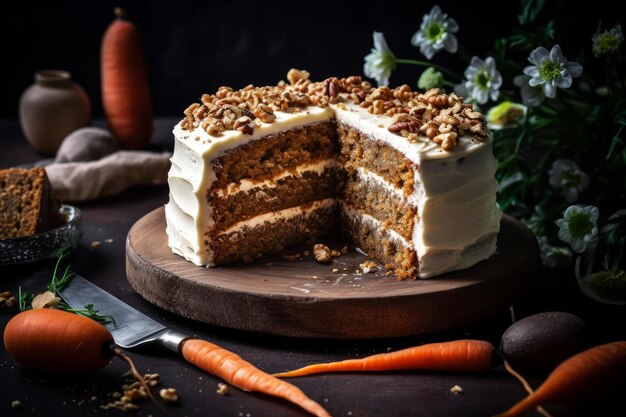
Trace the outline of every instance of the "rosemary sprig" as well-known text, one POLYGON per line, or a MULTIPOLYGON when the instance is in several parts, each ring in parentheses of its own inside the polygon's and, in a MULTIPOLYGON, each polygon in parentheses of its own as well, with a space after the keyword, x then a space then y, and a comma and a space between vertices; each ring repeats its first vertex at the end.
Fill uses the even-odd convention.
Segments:
MULTIPOLYGON (((51 280, 47 287, 47 291, 51 292, 62 299, 59 291, 69 284, 74 274, 70 270, 70 264, 65 268, 62 275, 59 278, 58 274, 61 269, 60 267, 62 260, 69 255, 69 251, 62 251, 57 254, 57 260, 53 271, 53 275, 51 280)), ((55 308, 66 311, 92 319, 101 324, 111 323, 115 324, 115 320, 111 316, 98 314, 99 310, 96 310, 92 304, 88 304, 82 309, 73 308, 64 301, 60 301, 55 308)), ((24 311, 32 308, 32 302, 34 298, 34 294, 29 291, 23 291, 20 286, 18 290, 19 306, 20 311, 24 311)))
POLYGON ((93 304, 86 305, 84 309, 77 309, 73 308, 63 301, 61 301, 57 307, 60 309, 79 315, 89 318, 101 324, 105 324, 112 323, 115 325, 116 323, 112 316, 106 315, 102 315, 98 314, 100 310, 95 310, 93 304))

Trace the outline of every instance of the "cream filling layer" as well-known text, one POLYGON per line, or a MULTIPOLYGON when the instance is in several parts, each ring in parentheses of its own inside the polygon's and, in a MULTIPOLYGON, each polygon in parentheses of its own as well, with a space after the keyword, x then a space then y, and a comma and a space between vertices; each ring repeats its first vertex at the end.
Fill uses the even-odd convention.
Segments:
POLYGON ((334 158, 307 164, 302 164, 294 168, 293 170, 285 171, 269 179, 261 181, 257 181, 246 179, 236 182, 228 184, 225 188, 215 191, 215 195, 220 198, 226 196, 234 194, 238 192, 244 192, 259 188, 273 188, 277 186, 279 181, 286 178, 301 178, 306 173, 315 173, 318 175, 322 175, 325 170, 335 168, 337 164, 334 158))
POLYGON ((336 199, 332 198, 318 200, 307 204, 289 208, 278 211, 270 212, 258 215, 249 219, 237 223, 220 233, 220 235, 229 234, 237 232, 243 232, 247 229, 253 229, 260 226, 271 225, 281 221, 287 221, 295 217, 302 215, 307 215, 321 208, 330 208, 336 204, 336 199))

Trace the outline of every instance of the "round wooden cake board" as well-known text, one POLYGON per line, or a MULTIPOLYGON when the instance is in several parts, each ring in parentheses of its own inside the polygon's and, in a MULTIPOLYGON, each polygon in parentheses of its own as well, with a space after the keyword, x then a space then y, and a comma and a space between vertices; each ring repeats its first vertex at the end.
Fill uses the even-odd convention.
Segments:
MULTIPOLYGON (((460 327, 506 310, 528 287, 538 265, 538 251, 535 237, 523 224, 508 216, 503 216, 496 255, 468 269, 444 274, 436 278, 398 281, 395 276, 386 276, 380 265, 371 273, 356 272, 368 258, 354 248, 326 265, 315 262, 311 255, 295 260, 284 259, 282 255, 301 253, 310 247, 293 248, 280 255, 264 258, 249 265, 242 264, 212 268, 199 267, 179 256, 172 253, 167 244, 164 208, 159 208, 140 219, 129 232, 126 244, 126 267, 128 279, 133 289, 153 304, 185 317, 218 326, 285 336, 353 339, 358 338, 385 338, 437 332, 460 327)), ((325 241, 331 248, 340 249, 345 246, 345 240, 332 240, 325 241)))

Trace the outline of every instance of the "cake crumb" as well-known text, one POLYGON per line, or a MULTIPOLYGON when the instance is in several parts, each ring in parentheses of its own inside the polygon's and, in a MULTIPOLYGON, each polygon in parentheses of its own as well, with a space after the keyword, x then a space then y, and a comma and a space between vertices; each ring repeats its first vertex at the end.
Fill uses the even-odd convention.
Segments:
POLYGON ((13 400, 11 403, 11 407, 14 409, 20 409, 22 406, 22 404, 20 400, 13 400))
POLYGON ((376 267, 376 263, 372 261, 368 261, 364 262, 359 265, 363 272, 366 273, 374 272, 374 268, 376 267))
POLYGON ((337 272, 340 271, 336 268, 335 268, 331 271, 333 272, 337 272))
POLYGON ((90 243, 90 247, 94 249, 95 249, 99 248, 102 244, 102 242, 100 241, 95 240, 90 243))
POLYGON ((303 252, 303 256, 308 257, 310 254, 311 253, 307 250, 306 250, 304 251, 303 252))
POLYGON ((298 260, 301 256, 301 254, 299 253, 291 255, 283 255, 282 257, 287 260, 292 261, 298 260))
POLYGON ((219 394, 223 396, 224 396, 228 395, 229 391, 228 387, 226 384, 222 383, 218 383, 218 389, 215 391, 219 394))
POLYGON ((162 400, 167 403, 171 404, 178 403, 179 399, 176 388, 164 388, 159 391, 159 395, 162 400))
POLYGON ((338 250, 332 249, 331 252, 331 257, 337 257, 341 256, 342 253, 338 250))
POLYGON ((341 250, 341 251, 343 254, 347 254, 348 252, 348 247, 346 244, 341 250))
POLYGON ((105 243, 112 244, 114 241, 114 239, 112 238, 108 238, 104 240, 105 243))
POLYGON ((464 392, 462 388, 458 385, 453 385, 455 386, 451 387, 450 392, 454 394, 459 394, 464 392))

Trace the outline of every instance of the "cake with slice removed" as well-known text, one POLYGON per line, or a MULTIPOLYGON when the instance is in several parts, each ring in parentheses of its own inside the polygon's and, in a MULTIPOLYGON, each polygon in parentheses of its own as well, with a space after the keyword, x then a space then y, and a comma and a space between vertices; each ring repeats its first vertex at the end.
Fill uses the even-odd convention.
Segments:
POLYGON ((423 94, 410 91, 409 86, 375 88, 357 76, 312 83, 305 71, 291 70, 287 77, 289 81, 266 87, 249 86, 237 91, 223 86, 214 95, 205 94, 185 111, 185 118, 174 128, 175 146, 169 178, 170 198, 165 208, 169 246, 173 252, 198 265, 214 266, 236 262, 249 262, 301 242, 312 242, 341 230, 344 236, 400 278, 431 277, 453 270, 466 268, 494 254, 501 215, 495 201, 497 183, 494 177, 496 166, 491 147, 492 137, 486 128, 483 116, 454 94, 445 95, 434 89, 423 94))

